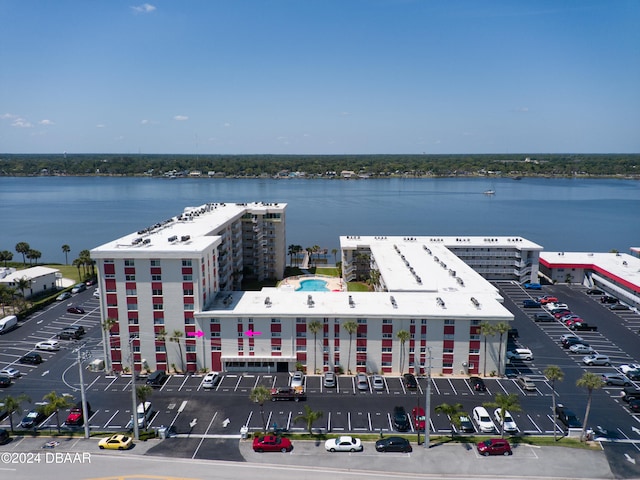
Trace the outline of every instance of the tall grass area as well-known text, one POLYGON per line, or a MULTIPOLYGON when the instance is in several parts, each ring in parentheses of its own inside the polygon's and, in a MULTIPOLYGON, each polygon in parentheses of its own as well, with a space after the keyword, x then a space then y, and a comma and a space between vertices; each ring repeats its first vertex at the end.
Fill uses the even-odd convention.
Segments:
POLYGON ((78 271, 77 267, 70 265, 51 264, 49 265, 42 265, 49 268, 58 269, 64 278, 73 279, 76 283, 81 281, 79 274, 78 276, 78 271))

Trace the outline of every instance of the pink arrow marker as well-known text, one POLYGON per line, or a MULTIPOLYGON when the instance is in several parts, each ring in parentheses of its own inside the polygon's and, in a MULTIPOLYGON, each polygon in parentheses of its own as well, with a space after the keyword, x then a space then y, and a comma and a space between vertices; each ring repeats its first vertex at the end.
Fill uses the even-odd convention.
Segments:
POLYGON ((201 331, 198 331, 194 332, 188 332, 187 335, 190 336, 202 337, 204 334, 205 333, 201 331))
POLYGON ((244 334, 250 337, 251 337, 255 335, 261 335, 261 332, 249 330, 247 330, 244 334))

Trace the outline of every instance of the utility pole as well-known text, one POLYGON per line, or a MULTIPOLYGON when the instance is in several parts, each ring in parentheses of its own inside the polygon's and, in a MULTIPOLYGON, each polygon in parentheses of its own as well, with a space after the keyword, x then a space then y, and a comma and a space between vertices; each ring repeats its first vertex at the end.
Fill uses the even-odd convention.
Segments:
POLYGON ((86 439, 90 438, 90 434, 89 419, 90 414, 87 403, 86 396, 83 374, 82 360, 81 349, 83 347, 79 347, 76 349, 77 355, 77 361, 79 369, 79 376, 81 395, 82 411, 83 415, 84 431, 84 438, 86 439))
POLYGON ((132 420, 134 436, 135 440, 139 440, 139 428, 137 414, 137 397, 135 377, 136 377, 135 368, 134 356, 133 351, 133 342, 136 337, 130 336, 129 345, 130 343, 130 355, 132 375, 132 420))
POLYGON ((424 448, 426 449, 430 448, 430 414, 431 392, 431 364, 432 356, 431 347, 427 346, 428 354, 428 375, 427 377, 428 381, 426 390, 425 409, 425 435, 424 448))

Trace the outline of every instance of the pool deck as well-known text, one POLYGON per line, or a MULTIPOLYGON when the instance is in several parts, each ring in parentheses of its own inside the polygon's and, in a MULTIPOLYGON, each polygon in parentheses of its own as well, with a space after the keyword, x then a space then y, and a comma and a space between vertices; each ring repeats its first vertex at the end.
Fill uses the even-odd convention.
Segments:
POLYGON ((308 280, 321 280, 327 282, 327 287, 329 291, 346 291, 341 278, 321 275, 302 275, 298 276, 288 277, 278 284, 278 289, 285 290, 294 291, 300 287, 301 281, 308 280))

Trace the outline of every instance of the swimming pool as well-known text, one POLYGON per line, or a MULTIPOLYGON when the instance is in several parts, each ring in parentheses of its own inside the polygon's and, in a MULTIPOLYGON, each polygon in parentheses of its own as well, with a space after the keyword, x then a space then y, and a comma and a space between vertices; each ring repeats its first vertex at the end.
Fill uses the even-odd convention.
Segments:
POLYGON ((327 282, 323 280, 315 279, 309 279, 300 281, 300 286, 295 291, 329 291, 327 287, 327 282))

